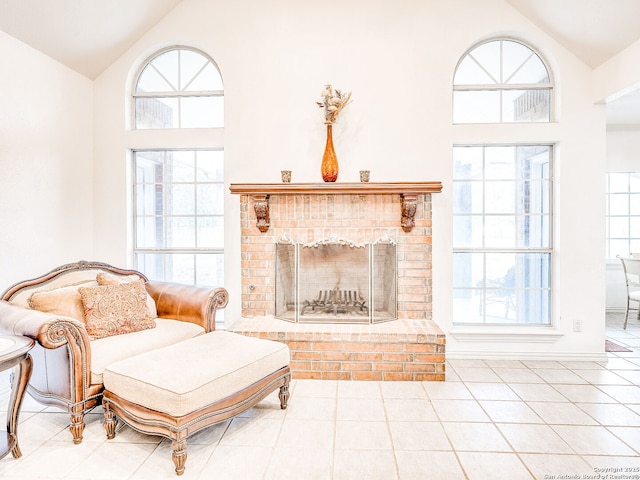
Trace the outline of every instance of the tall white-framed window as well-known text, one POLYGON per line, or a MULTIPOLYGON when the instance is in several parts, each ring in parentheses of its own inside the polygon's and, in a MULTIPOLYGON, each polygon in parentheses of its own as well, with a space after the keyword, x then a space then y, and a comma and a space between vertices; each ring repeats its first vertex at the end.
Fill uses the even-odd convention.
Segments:
POLYGON ((453 124, 495 124, 490 131, 500 135, 505 144, 458 144, 453 147, 454 230, 453 263, 453 324, 490 325, 551 325, 552 234, 553 158, 553 144, 524 144, 509 141, 502 124, 518 122, 550 122, 553 115, 553 83, 551 73, 540 55, 523 42, 509 38, 496 38, 476 44, 462 56, 456 68, 453 83, 453 124))
POLYGON ((200 136, 193 137, 195 144, 184 146, 184 136, 177 136, 177 131, 192 128, 212 128, 212 138, 223 138, 214 131, 221 131, 224 126, 224 103, 222 77, 214 61, 204 53, 189 47, 171 47, 157 52, 144 63, 135 81, 132 98, 134 117, 134 129, 163 129, 162 136, 145 136, 145 148, 132 148, 133 250, 135 268, 141 271, 151 279, 211 286, 224 285, 224 145, 198 144, 200 136), (149 138, 158 139, 149 144, 149 138))
POLYGON ((640 252, 640 172, 608 172, 606 178, 606 259, 617 262, 616 255, 625 257, 633 253, 640 252))
POLYGON ((152 279, 165 280, 181 283, 216 286, 224 283, 224 204, 223 151, 219 149, 181 150, 137 150, 133 152, 134 172, 134 223, 135 227, 134 250, 136 268, 152 279))
POLYGON ((541 57, 530 47, 519 41, 512 39, 493 39, 474 46, 461 59, 457 66, 453 84, 453 123, 502 123, 525 122, 550 122, 552 115, 553 84, 550 73, 541 57))
POLYGON ((551 145, 459 145, 454 147, 453 208, 454 239, 453 260, 454 284, 454 324, 476 324, 551 325, 552 203, 552 167, 553 149, 551 145))

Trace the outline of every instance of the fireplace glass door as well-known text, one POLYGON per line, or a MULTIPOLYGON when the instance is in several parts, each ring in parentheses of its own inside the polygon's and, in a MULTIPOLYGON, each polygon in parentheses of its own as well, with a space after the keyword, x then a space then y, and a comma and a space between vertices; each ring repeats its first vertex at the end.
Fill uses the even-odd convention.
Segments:
POLYGON ((334 237, 307 244, 295 243, 289 238, 284 238, 276 244, 276 295, 275 318, 302 323, 375 323, 397 319, 397 273, 396 244, 387 235, 372 243, 358 243, 334 237))

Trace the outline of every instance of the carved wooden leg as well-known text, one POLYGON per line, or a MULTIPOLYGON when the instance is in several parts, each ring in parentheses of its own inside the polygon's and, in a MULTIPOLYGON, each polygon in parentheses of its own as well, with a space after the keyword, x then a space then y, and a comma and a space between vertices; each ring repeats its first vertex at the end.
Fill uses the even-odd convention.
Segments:
POLYGON ((84 416, 84 412, 83 411, 79 412, 71 412, 71 420, 70 431, 73 437, 73 444, 81 444, 83 437, 83 432, 85 427, 84 416))
POLYGON ((12 390, 8 407, 7 430, 9 437, 9 444, 10 450, 14 458, 18 458, 22 456, 18 441, 17 430, 19 421, 18 418, 20 408, 32 370, 32 360, 30 355, 27 355, 23 361, 16 366, 17 375, 13 372, 11 381, 12 385, 12 390))
POLYGON ((289 390, 290 375, 289 375, 285 378, 285 382, 280 388, 279 393, 279 397, 281 405, 281 409, 285 409, 287 408, 288 400, 290 395, 289 390))
POLYGON ((180 440, 173 440, 172 443, 173 448, 172 459, 174 463, 175 467, 175 471, 177 475, 181 475, 184 473, 187 456, 186 443, 186 439, 180 440))
POLYGON ((104 410, 104 420, 103 425, 105 429, 107 435, 107 439, 112 439, 115 437, 115 433, 117 422, 116 416, 110 408, 108 403, 103 404, 104 410))

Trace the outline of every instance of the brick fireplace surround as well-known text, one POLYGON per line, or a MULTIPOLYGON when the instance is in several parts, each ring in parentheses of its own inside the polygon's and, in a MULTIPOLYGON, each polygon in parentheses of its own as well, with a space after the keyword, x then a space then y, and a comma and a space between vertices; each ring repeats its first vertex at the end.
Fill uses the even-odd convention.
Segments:
POLYGON ((282 341, 288 344, 292 353, 291 367, 294 378, 356 380, 445 380, 445 335, 432 320, 431 241, 431 195, 442 190, 439 182, 419 183, 335 183, 231 184, 231 193, 240 195, 242 292, 242 318, 230 325, 229 330, 246 335, 282 341), (284 233, 297 242, 308 243, 334 235, 360 243, 372 242, 386 233, 397 242, 397 320, 378 324, 298 324, 274 318, 275 300, 275 245, 284 233))

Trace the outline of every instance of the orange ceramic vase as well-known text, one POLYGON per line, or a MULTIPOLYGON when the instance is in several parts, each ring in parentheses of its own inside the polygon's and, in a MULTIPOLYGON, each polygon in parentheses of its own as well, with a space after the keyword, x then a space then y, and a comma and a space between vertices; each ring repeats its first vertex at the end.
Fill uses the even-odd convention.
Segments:
POLYGON ((327 124, 327 135, 326 144, 321 166, 321 171, 322 177, 325 182, 335 182, 337 179, 339 170, 337 157, 334 148, 332 137, 332 124, 327 124))

